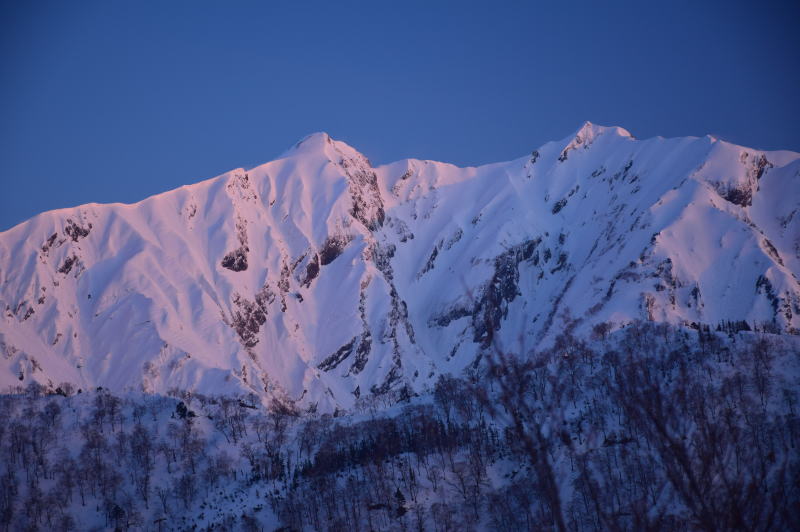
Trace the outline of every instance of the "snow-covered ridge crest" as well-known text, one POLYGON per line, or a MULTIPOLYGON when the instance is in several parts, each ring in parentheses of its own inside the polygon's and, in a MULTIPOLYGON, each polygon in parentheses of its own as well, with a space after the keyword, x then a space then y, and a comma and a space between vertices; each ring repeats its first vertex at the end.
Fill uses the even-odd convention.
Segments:
POLYGON ((0 387, 35 381, 162 392, 172 389, 257 394, 266 400, 276 395, 328 410, 349 407, 361 396, 404 388, 423 389, 444 372, 458 372, 478 360, 482 351, 497 343, 511 349, 529 348, 552 339, 568 314, 587 335, 600 324, 618 328, 634 320, 749 328, 796 334, 800 328, 800 155, 790 152, 762 152, 706 137, 636 140, 626 130, 586 123, 566 138, 546 144, 513 161, 466 168, 432 161, 404 160, 376 167, 354 148, 323 133, 309 135, 277 159, 251 169, 239 169, 129 205, 88 205, 44 213, 0 234, 0 387))

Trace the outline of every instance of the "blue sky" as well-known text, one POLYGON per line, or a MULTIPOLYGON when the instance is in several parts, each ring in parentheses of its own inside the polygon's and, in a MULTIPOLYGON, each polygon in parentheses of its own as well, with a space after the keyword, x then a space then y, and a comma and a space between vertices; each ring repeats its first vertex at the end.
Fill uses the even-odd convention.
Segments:
POLYGON ((800 149, 800 9, 797 2, 393 2, 376 0, 369 2, 112 2, 2 2, 0 13, 0 231, 43 211, 90 202, 131 202, 241 166, 248 167, 270 160, 308 133, 323 130, 347 142, 379 164, 410 156, 473 165, 517 158, 549 140, 565 137, 586 120, 605 125, 621 125, 638 137, 714 134, 730 141, 762 149, 800 149))

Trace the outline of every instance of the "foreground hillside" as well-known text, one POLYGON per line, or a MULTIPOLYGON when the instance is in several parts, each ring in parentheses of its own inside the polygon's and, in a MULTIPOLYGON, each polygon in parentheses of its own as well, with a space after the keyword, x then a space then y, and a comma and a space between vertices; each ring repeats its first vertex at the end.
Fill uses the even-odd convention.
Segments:
POLYGON ((226 397, 191 394, 169 397, 133 393, 122 396, 100 390, 76 394, 68 385, 47 396, 35 382, 0 401, 0 530, 276 530, 506 530, 787 530, 796 524, 800 509, 799 343, 795 337, 756 333, 677 330, 667 326, 637 323, 588 344, 572 336, 567 322, 553 349, 528 353, 524 360, 491 350, 487 372, 439 379, 432 394, 413 397, 392 393, 360 399, 351 415, 300 415, 287 404, 257 405, 255 396, 226 397))
POLYGON ((274 398, 326 412, 352 408, 361 396, 430 389, 441 374, 457 374, 477 361, 490 344, 548 346, 559 332, 559 317, 566 313, 578 321, 576 334, 583 335, 602 323, 612 330, 636 320, 717 326, 735 322, 750 329, 796 334, 800 328, 800 155, 788 152, 762 152, 725 143, 710 137, 636 140, 624 130, 587 124, 565 139, 547 144, 514 161, 466 169, 431 161, 405 160, 374 168, 358 151, 321 133, 309 136, 279 159, 249 170, 240 169, 130 205, 90 205, 44 213, 0 235, 0 386, 69 382, 77 388, 98 387, 163 394, 172 389, 202 393, 253 393, 266 405, 274 398))

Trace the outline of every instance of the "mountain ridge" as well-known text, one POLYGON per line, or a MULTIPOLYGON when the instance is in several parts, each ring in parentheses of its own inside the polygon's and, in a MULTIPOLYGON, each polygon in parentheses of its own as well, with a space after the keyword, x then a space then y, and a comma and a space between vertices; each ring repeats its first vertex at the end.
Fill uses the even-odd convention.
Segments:
POLYGON ((741 321, 795 334, 800 326, 800 220, 800 153, 756 151, 706 137, 636 140, 625 129, 585 123, 566 139, 547 143, 521 159, 470 168, 409 158, 375 167, 356 149, 321 132, 308 135, 280 157, 248 170, 238 169, 131 204, 93 204, 43 213, 0 234, 0 340, 4 357, 0 385, 12 385, 33 378, 45 384, 61 377, 78 385, 165 391, 170 388, 253 392, 266 400, 276 396, 329 410, 350 407, 361 394, 428 387, 438 374, 462 371, 498 340, 509 349, 521 338, 528 346, 552 339, 555 326, 567 310, 587 335, 597 323, 613 322, 616 328, 637 319, 675 323, 741 321))

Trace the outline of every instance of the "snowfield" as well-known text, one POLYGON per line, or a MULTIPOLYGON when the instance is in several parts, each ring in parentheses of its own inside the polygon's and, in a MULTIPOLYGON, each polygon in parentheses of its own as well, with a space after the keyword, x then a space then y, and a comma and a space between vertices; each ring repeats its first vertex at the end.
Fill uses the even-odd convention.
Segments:
POLYGON ((604 323, 612 331, 639 319, 681 325, 743 323, 750 329, 795 334, 800 330, 800 154, 785 151, 763 152, 726 143, 712 137, 635 140, 625 129, 585 124, 565 139, 549 143, 514 161, 464 168, 438 162, 409 159, 375 167, 355 149, 322 133, 309 135, 277 160, 160 194, 133 205, 87 205, 44 213, 0 234, 0 386, 6 388, 35 381, 53 388, 66 381, 83 390, 101 386, 114 390, 165 394, 174 389, 206 394, 253 393, 266 403, 276 397, 324 412, 352 408, 359 397, 391 391, 430 389, 441 374, 459 374, 493 344, 519 351, 551 345, 567 316, 576 321, 576 334, 585 335, 604 323))

